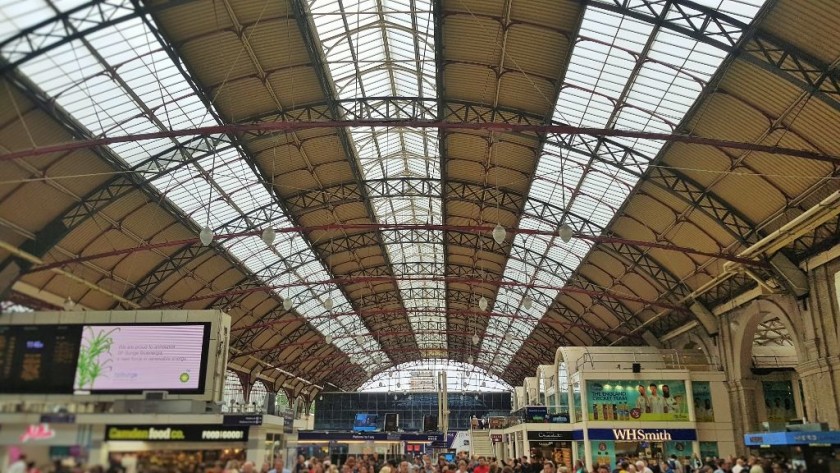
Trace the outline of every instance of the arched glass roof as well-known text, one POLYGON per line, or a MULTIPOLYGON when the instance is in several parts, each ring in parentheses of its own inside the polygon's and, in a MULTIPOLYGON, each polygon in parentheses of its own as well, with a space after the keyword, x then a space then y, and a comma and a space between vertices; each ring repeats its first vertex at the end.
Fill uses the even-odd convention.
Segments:
POLYGON ((438 373, 445 372, 448 392, 501 391, 512 391, 512 387, 499 378, 476 366, 445 359, 426 359, 401 364, 390 368, 375 375, 360 387, 358 391, 377 392, 399 392, 438 391, 440 387, 438 373))

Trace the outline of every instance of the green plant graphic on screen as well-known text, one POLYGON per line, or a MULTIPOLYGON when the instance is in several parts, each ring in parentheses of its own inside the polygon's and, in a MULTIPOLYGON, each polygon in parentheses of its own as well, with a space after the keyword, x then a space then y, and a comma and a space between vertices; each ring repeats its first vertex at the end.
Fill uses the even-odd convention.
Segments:
POLYGON ((119 328, 113 328, 107 331, 103 328, 99 329, 95 327, 87 327, 87 332, 83 338, 78 361, 76 377, 76 389, 93 389, 95 381, 108 369, 111 361, 110 352, 113 342, 111 335, 119 330, 119 328))

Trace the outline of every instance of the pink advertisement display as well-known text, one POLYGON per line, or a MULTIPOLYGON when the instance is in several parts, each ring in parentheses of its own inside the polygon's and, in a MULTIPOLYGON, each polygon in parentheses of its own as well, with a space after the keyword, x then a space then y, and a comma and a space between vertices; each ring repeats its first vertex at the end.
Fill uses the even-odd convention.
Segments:
POLYGON ((82 337, 74 383, 74 391, 78 393, 109 391, 164 390, 181 391, 197 390, 201 388, 205 325, 193 325, 105 325, 85 326, 82 331, 82 337))

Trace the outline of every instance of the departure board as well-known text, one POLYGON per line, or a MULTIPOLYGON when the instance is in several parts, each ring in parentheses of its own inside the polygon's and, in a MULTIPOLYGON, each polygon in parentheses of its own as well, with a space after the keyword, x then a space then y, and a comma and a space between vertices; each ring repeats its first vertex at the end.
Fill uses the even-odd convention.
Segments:
POLYGON ((61 394, 72 392, 81 340, 82 325, 13 325, 0 327, 0 392, 11 393, 28 393, 61 394))

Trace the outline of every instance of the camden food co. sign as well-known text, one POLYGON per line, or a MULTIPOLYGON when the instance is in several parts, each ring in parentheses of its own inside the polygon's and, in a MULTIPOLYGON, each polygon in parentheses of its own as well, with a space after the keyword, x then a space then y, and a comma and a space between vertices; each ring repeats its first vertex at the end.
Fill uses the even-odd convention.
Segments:
POLYGON ((175 441, 198 442, 223 441, 248 441, 248 428, 236 426, 208 425, 147 426, 113 426, 106 426, 105 441, 141 441, 158 442, 175 441))

